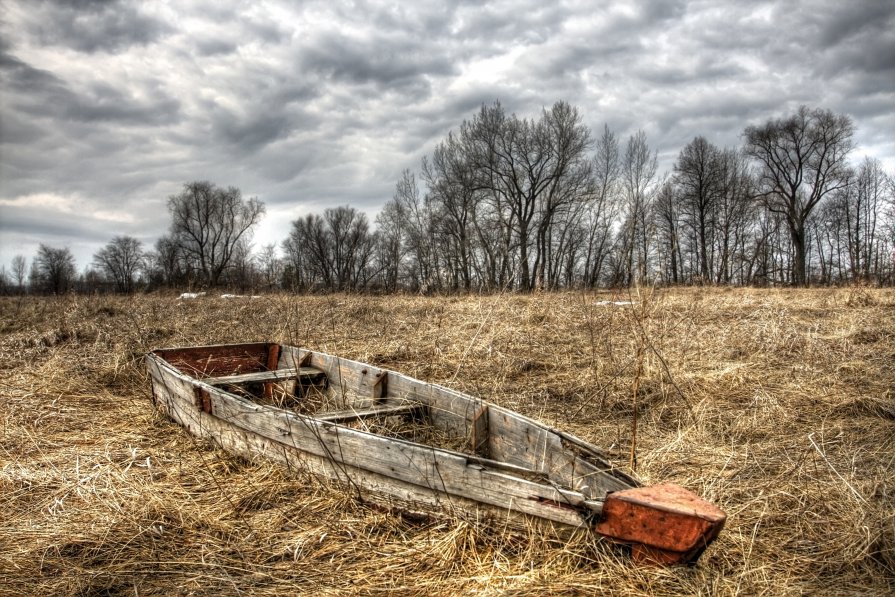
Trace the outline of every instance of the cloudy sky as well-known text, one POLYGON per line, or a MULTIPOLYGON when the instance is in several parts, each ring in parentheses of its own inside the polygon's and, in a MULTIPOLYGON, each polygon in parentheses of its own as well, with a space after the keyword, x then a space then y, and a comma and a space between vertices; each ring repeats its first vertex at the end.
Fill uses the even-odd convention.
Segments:
POLYGON ((96 250, 115 235, 130 234, 151 246, 169 225, 165 201, 188 181, 208 180, 263 199, 269 212, 255 236, 256 246, 285 239, 291 221, 308 212, 348 203, 373 215, 390 196, 403 168, 418 169, 420 158, 483 104, 499 99, 510 112, 530 117, 561 99, 577 106, 595 133, 607 123, 622 139, 642 128, 659 155, 661 168, 669 168, 681 147, 698 134, 721 146, 739 145, 742 128, 787 113, 802 103, 852 115, 857 125, 857 159, 866 154, 882 159, 889 172, 895 172, 895 3, 890 0, 730 1, 574 1, 514 0, 491 2, 436 0, 393 2, 174 0, 0 0, 0 266, 19 253, 30 259, 40 242, 72 249, 82 269, 96 250))

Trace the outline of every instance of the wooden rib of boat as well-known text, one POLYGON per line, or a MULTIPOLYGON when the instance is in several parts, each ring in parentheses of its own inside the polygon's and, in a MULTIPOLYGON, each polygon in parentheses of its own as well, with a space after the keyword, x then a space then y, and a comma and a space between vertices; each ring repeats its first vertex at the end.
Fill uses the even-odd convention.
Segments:
POLYGON ((213 440, 225 449, 249 456, 260 455, 347 483, 361 491, 411 504, 462 509, 514 517, 533 517, 561 525, 589 529, 619 543, 630 544, 636 559, 664 563, 693 563, 724 526, 724 512, 678 485, 643 486, 611 463, 593 444, 481 399, 374 366, 315 351, 267 342, 154 350, 146 358, 155 403, 191 434, 213 440))

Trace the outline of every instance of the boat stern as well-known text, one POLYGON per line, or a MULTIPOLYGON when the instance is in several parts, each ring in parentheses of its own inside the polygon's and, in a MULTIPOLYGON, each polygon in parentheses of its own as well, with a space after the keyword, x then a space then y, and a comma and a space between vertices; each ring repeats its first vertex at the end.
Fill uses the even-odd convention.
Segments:
POLYGON ((647 487, 641 487, 609 493, 603 505, 601 520, 596 526, 596 531, 613 541, 631 545, 632 557, 639 562, 668 565, 695 563, 708 545, 718 536, 726 521, 726 515, 721 509, 680 486, 672 484, 663 484, 647 487))

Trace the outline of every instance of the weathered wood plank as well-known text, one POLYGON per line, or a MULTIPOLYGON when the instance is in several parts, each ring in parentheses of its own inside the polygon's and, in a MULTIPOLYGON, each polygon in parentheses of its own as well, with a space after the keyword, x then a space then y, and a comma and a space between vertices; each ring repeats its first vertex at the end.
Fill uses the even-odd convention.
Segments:
POLYGON ((408 403, 390 404, 377 406, 361 409, 322 413, 315 414, 313 418, 323 421, 334 423, 343 423, 354 420, 378 417, 419 414, 423 408, 422 403, 408 403))
POLYGON ((627 489, 635 484, 633 480, 595 453, 586 454, 575 450, 573 445, 567 445, 556 431, 537 424, 519 414, 493 405, 489 414, 491 458, 544 472, 554 479, 561 479, 576 489, 582 491, 591 498, 602 498, 607 492, 627 489))
POLYGON ((472 418, 470 441, 470 451, 474 454, 485 457, 490 456, 489 441, 489 406, 482 404, 476 411, 472 418))
POLYGON ((325 373, 317 368, 309 367, 301 367, 297 369, 289 367, 280 369, 225 376, 207 378, 201 380, 212 385, 218 385, 252 383, 283 381, 298 377, 302 378, 305 383, 316 379, 325 377, 325 373))
POLYGON ((387 395, 387 374, 385 370, 374 367, 367 364, 322 353, 299 349, 297 358, 306 360, 307 365, 318 368, 326 372, 330 386, 334 392, 341 393, 347 404, 355 408, 362 408, 372 406, 387 395))
POLYGON ((246 343, 248 344, 209 346, 190 348, 179 348, 158 350, 154 352, 182 372, 192 376, 213 376, 220 373, 231 374, 264 370, 269 354, 269 343, 246 343))
POLYGON ((389 396, 394 399, 414 400, 422 402, 430 408, 428 412, 431 423, 437 428, 449 434, 465 438, 470 436, 473 416, 482 402, 469 396, 435 384, 431 384, 394 372, 389 372, 389 396))
MULTIPOLYGON (((287 395, 293 395, 299 398, 306 397, 308 393, 312 388, 320 390, 325 390, 328 385, 328 381, 325 371, 322 378, 308 378, 298 377, 279 383, 287 395)), ((281 345, 279 360, 277 364, 277 368, 282 369, 293 368, 297 370, 309 366, 310 352, 304 357, 300 357, 298 349, 287 345, 281 345)))

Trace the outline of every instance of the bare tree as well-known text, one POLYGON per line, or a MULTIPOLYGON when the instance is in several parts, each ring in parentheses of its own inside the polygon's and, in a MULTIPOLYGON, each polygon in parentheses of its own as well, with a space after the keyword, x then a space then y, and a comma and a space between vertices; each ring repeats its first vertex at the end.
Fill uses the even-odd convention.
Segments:
POLYGON ((192 282, 194 277, 191 264, 179 246, 171 237, 166 235, 159 238, 154 245, 154 250, 145 254, 146 267, 148 271, 151 286, 159 286, 174 287, 192 282))
POLYGON ((373 254, 374 245, 366 215, 348 206, 337 207, 324 210, 324 219, 327 225, 330 239, 332 269, 335 274, 335 290, 343 290, 359 289, 366 284, 365 276, 373 254))
POLYGON ((649 276, 650 253, 653 235, 652 202, 654 197, 657 168, 657 154, 649 148, 644 131, 639 131, 629 138, 621 168, 624 203, 623 208, 623 220, 619 235, 621 255, 618 263, 621 267, 616 276, 618 282, 622 282, 628 285, 635 283, 644 283, 649 276))
POLYGON ((388 292, 393 292, 398 289, 402 273, 406 250, 403 238, 403 225, 401 209, 397 202, 393 199, 385 204, 382 210, 377 214, 376 223, 378 239, 377 248, 377 257, 381 278, 381 287, 388 292))
POLYGON ((22 255, 19 254, 14 256, 11 263, 11 271, 13 280, 17 287, 19 293, 23 292, 27 269, 26 258, 22 255))
POLYGON ((888 255, 886 237, 885 204, 890 182, 879 161, 869 157, 864 159, 852 178, 852 184, 837 190, 821 206, 817 217, 811 219, 820 257, 821 273, 824 281, 843 280, 883 280, 888 264, 888 255))
POLYGON ((782 263, 786 260, 786 249, 781 241, 785 240, 784 219, 781 214, 767 210, 760 210, 757 215, 757 220, 748 241, 749 253, 746 258, 745 271, 745 279, 748 283, 765 286, 785 281, 782 263))
POLYGON ((854 128, 850 117, 819 109, 812 110, 802 105, 795 114, 784 118, 772 120, 761 126, 750 126, 745 129, 747 154, 759 164, 758 191, 768 210, 783 215, 788 226, 793 249, 791 280, 794 285, 805 285, 807 281, 806 269, 807 251, 806 220, 825 196, 849 184, 847 158, 853 147, 854 128))
POLYGON ((256 282, 256 277, 257 271, 254 258, 252 254, 252 246, 247 237, 243 237, 236 244, 232 252, 230 263, 219 281, 220 284, 225 284, 230 287, 245 291, 253 287, 256 282))
POLYGON ((76 279, 76 271, 75 260, 69 248, 55 248, 41 243, 32 264, 32 286, 48 293, 60 295, 70 291, 76 279))
POLYGON ((660 254, 662 261, 663 277, 666 283, 677 284, 682 281, 682 262, 680 240, 680 228, 679 199, 675 194, 675 188, 670 181, 665 180, 656 196, 654 207, 659 241, 661 245, 660 254))
POLYGON ((303 246, 295 244, 301 240, 296 232, 295 225, 293 221, 293 229, 288 237, 282 243, 284 255, 282 281, 283 287, 295 292, 302 291, 307 289, 307 282, 305 278, 307 264, 306 253, 303 246))
POLYGON ((234 187, 222 189, 209 182, 193 182, 185 185, 182 192, 169 198, 168 207, 172 217, 171 237, 186 257, 194 263, 203 283, 213 286, 219 285, 224 273, 230 265, 240 242, 246 240, 265 212, 264 204, 256 198, 243 200, 241 191, 234 187))
POLYGON ((463 122, 459 135, 470 167, 473 173, 473 187, 481 196, 481 201, 477 202, 472 222, 480 254, 475 267, 484 287, 488 289, 503 288, 513 284, 516 257, 512 253, 518 246, 516 239, 516 211, 512 207, 512 200, 500 185, 498 152, 494 149, 502 145, 507 121, 507 117, 498 101, 491 106, 483 106, 472 120, 463 122))
POLYGON ((539 284, 548 284, 547 274, 553 242, 554 220, 589 191, 591 165, 586 154, 590 144, 589 131, 582 123, 577 109, 559 101, 538 120, 507 116, 500 103, 489 106, 483 106, 477 115, 461 127, 460 137, 476 176, 475 189, 481 191, 491 204, 491 211, 504 229, 512 230, 513 236, 511 242, 519 275, 519 287, 528 292, 539 284))
POLYGON ((681 211, 687 224, 691 229, 697 244, 698 270, 704 283, 711 283, 713 266, 710 257, 710 248, 713 243, 713 237, 717 204, 720 198, 723 183, 722 174, 721 151, 702 136, 697 136, 682 149, 674 166, 674 177, 681 203, 681 211))
POLYGON ((597 285, 601 277, 607 255, 611 247, 612 230, 616 223, 619 207, 619 187, 620 165, 618 140, 608 126, 604 124, 604 131, 597 143, 593 164, 594 182, 594 191, 586 207, 585 216, 588 231, 587 246, 584 269, 585 285, 591 287, 597 285))
POLYGON ((365 287, 375 272, 371 266, 377 242, 375 235, 370 234, 368 221, 365 214, 347 206, 325 209, 323 216, 312 214, 293 222, 293 228, 287 241, 284 245, 291 263, 296 264, 301 263, 305 271, 297 273, 308 288, 318 284, 327 289, 340 291, 355 290, 365 287), (304 252, 300 261, 296 252, 304 252))
POLYGON ((393 200, 396 206, 397 214, 401 219, 405 237, 404 243, 410 256, 410 267, 413 286, 417 288, 432 289, 441 287, 440 261, 435 242, 436 224, 430 197, 422 197, 415 175, 409 170, 403 170, 401 179, 396 184, 393 200))
POLYGON ((281 277, 283 269, 283 261, 278 257, 277 253, 276 244, 272 243, 263 246, 257 257, 258 266, 261 274, 264 286, 268 289, 272 289, 276 287, 281 277))
POLYGON ((821 283, 831 283, 836 280, 846 280, 848 271, 847 254, 847 230, 846 202, 843 195, 847 195, 848 188, 841 190, 818 207, 809 219, 808 224, 810 230, 814 237, 819 259, 821 283))
POLYGON ((846 194, 845 210, 848 246, 852 275, 859 279, 869 279, 876 269, 875 265, 879 263, 879 248, 880 242, 878 226, 888 184, 887 177, 879 160, 867 157, 861 164, 854 181, 846 194))
POLYGON ((429 197, 433 205, 438 235, 442 240, 440 247, 449 261, 456 266, 450 269, 454 287, 461 286, 467 291, 471 288, 474 257, 473 252, 473 240, 475 236, 473 222, 480 195, 476 186, 475 173, 460 139, 449 133, 448 138, 436 147, 431 160, 423 158, 422 173, 430 192, 429 197))
POLYGON ((141 241, 129 236, 117 236, 93 256, 94 265, 99 269, 105 279, 113 283, 117 291, 121 293, 130 294, 134 291, 137 275, 145 268, 145 258, 141 241))
POLYGON ((94 268, 88 265, 78 278, 74 287, 77 293, 92 294, 99 292, 108 286, 107 282, 103 275, 94 268))
POLYGON ((293 285, 297 290, 310 289, 319 284, 328 289, 334 288, 334 275, 330 255, 329 239, 324 220, 319 214, 308 214, 303 218, 293 221, 289 238, 284 243, 284 248, 293 271, 293 285))
POLYGON ((895 286, 895 173, 888 176, 888 205, 884 212, 888 217, 888 222, 885 228, 887 229, 885 235, 889 241, 882 244, 887 247, 890 258, 888 264, 883 265, 881 269, 888 269, 888 279, 890 284, 895 286))
POLYGON ((537 281, 543 286, 553 288, 558 287, 560 264, 568 260, 567 252, 574 245, 575 227, 571 224, 576 223, 587 198, 594 194, 593 163, 588 153, 592 145, 589 129, 584 124, 577 108, 560 101, 544 112, 538 125, 543 129, 543 142, 553 154, 548 166, 548 183, 538 202, 537 249, 534 268, 537 281))

